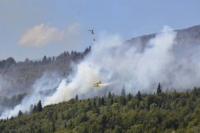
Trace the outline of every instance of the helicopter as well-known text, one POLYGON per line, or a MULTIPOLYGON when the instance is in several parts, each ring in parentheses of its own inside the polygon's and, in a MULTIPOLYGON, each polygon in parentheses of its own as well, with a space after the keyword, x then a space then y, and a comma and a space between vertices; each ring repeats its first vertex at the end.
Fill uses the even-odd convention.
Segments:
POLYGON ((87 30, 91 32, 91 34, 94 34, 94 30, 87 30))
MULTIPOLYGON (((92 33, 90 34, 94 34, 94 30, 92 29, 93 30, 87 30, 92 33)), ((95 41, 95 38, 92 40, 95 41)))

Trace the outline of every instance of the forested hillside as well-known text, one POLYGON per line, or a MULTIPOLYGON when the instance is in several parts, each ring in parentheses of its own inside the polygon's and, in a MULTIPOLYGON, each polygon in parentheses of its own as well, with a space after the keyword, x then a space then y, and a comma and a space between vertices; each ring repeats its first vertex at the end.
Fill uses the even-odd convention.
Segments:
MULTIPOLYGON (((72 68, 71 67, 71 62, 75 62, 76 63, 83 59, 86 54, 91 50, 91 47, 87 48, 86 48, 84 52, 80 53, 81 52, 71 51, 71 53, 67 52, 69 51, 61 53, 59 56, 55 57, 48 57, 44 56, 41 60, 34 61, 27 58, 24 62, 17 62, 11 57, 5 60, 0 61, 0 95, 7 95, 11 96, 15 94, 29 93, 30 92, 32 88, 31 87, 35 81, 35 80, 39 78, 45 73, 52 73, 56 72, 60 77, 67 76, 70 72, 72 68)), ((53 88, 48 88, 51 89, 53 88)))
POLYGON ((131 94, 125 94, 125 89, 122 89, 122 92, 120 96, 115 96, 115 94, 110 92, 105 97, 96 97, 88 99, 79 99, 77 94, 74 99, 72 99, 66 102, 64 101, 58 104, 45 106, 43 109, 40 100, 38 104, 30 107, 33 111, 31 112, 23 112, 19 111, 18 117, 0 121, 0 132, 5 133, 9 132, 12 133, 18 132, 43 133, 59 132, 58 133, 74 132, 81 133, 103 133, 101 132, 110 133, 121 133, 125 132, 130 133, 158 133, 162 132, 167 133, 173 133, 171 132, 181 133, 185 132, 192 133, 200 132, 200 88, 196 88, 185 92, 163 92, 159 83, 155 94, 141 94, 139 90, 135 97, 131 94))
MULTIPOLYGON (((162 92, 160 84, 154 94, 141 94, 139 90, 137 94, 138 95, 126 94, 124 88, 120 96, 119 96, 117 92, 113 92, 101 97, 95 97, 88 99, 79 99, 77 94, 74 99, 53 105, 48 105, 43 108, 41 104, 44 101, 35 101, 30 103, 30 104, 39 102, 37 105, 30 105, 30 112, 23 112, 19 110, 18 117, 10 117, 6 120, 0 120, 0 132, 40 132, 38 133, 47 132, 86 132, 108 132, 121 133, 126 132, 147 133, 158 133, 163 132, 167 133, 176 132, 200 132, 200 88, 195 87, 192 91, 190 90, 182 92, 178 92, 182 89, 177 88, 178 91, 162 92)), ((36 80, 46 73, 51 74, 55 72, 62 78, 70 75, 73 67, 71 64, 78 64, 91 49, 89 46, 83 53, 72 51, 71 53, 65 52, 56 57, 48 57, 44 56, 42 60, 34 61, 27 59, 23 62, 17 62, 11 57, 6 60, 0 61, 0 114, 4 110, 4 117, 8 116, 5 108, 12 109, 21 102, 24 97, 32 90, 37 89, 32 87, 36 80)), ((172 82, 178 82, 184 90, 189 87, 184 85, 185 81, 190 85, 198 85, 198 63, 199 61, 196 54, 194 55, 191 53, 197 53, 200 42, 200 25, 186 29, 176 31, 177 35, 172 50, 176 58, 166 70, 175 64, 178 60, 183 59, 183 62, 178 63, 176 67, 174 67, 169 75, 165 74, 166 71, 158 71, 158 74, 167 75, 166 80, 171 79, 170 81, 164 84, 163 90, 169 85, 173 86, 172 82), (190 77, 194 78, 196 82, 192 82, 190 77), (186 77, 185 80, 179 79, 181 77, 186 77), (188 61, 184 60, 188 56, 188 61), (173 75, 178 72, 178 74, 173 75)), ((128 51, 132 46, 142 54, 148 46, 147 45, 150 39, 155 37, 156 33, 150 35, 134 38, 125 42, 120 50, 124 52, 128 51)), ((151 74, 150 76, 144 74, 149 80, 154 73, 148 73, 151 70, 156 70, 153 60, 146 58, 143 64, 137 67, 130 67, 133 68, 140 68, 143 66, 147 67, 140 70, 148 70, 146 74, 151 74), (150 61, 153 65, 152 69, 148 69, 148 61, 150 61)), ((52 86, 46 90, 40 90, 42 94, 50 96, 56 91, 57 87, 52 86)), ((126 69, 129 64, 125 64, 122 70, 117 76, 127 77, 132 75, 121 74, 126 69)), ((87 77, 90 73, 84 73, 80 81, 87 77)), ((135 56, 123 56, 128 59, 134 59, 135 56)), ((111 56, 113 59, 122 56, 119 52, 117 56, 111 56)), ((113 84, 107 91, 115 89, 113 84)), ((159 80, 156 75, 154 86, 159 80)), ((113 60, 117 63, 120 63, 124 58, 120 60, 113 60)), ((102 96, 102 94, 106 88, 102 87, 102 93, 98 95, 102 96)), ((141 80, 141 84, 145 84, 146 80, 141 80)), ((135 89, 145 90, 141 86, 135 89)), ((150 87, 149 87, 150 91, 151 92, 155 89, 150 87)), ((89 96, 89 91, 84 94, 89 96)), ((134 70, 130 68, 128 72, 133 71, 134 70)), ((152 57, 156 59, 158 55, 152 57)), ((119 85, 115 87, 119 90, 119 85)), ((70 94, 72 93, 65 92, 65 94, 70 94)), ((135 92, 130 90, 131 88, 129 87, 130 92, 135 92)), ((18 113, 18 109, 14 111, 18 113)), ((134 64, 131 60, 130 63, 134 64)), ((132 82, 135 81, 128 79, 132 82)))

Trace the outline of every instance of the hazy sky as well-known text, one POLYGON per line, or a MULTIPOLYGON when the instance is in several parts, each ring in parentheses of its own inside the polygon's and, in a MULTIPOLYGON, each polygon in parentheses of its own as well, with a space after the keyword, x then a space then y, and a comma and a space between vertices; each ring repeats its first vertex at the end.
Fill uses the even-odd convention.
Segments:
POLYGON ((41 59, 44 55, 49 56, 56 56, 65 51, 72 51, 70 50, 82 51, 87 47, 93 44, 93 36, 86 30, 93 29, 95 30, 94 37, 97 37, 99 33, 105 31, 111 34, 120 34, 124 40, 141 35, 153 33, 160 31, 164 25, 168 25, 174 29, 180 29, 189 27, 200 24, 200 19, 199 15, 200 11, 200 0, 167 0, 163 1, 157 0, 0 0, 0 60, 10 57, 14 57, 16 61, 23 61, 27 58, 32 59, 41 59))

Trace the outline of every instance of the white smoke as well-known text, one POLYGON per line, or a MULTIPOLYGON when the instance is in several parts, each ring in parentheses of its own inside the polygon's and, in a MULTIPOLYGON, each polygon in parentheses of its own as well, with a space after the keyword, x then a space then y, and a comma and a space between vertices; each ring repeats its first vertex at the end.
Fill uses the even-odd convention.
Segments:
POLYGON ((103 87, 116 83, 115 81, 113 82, 106 83, 100 84, 98 85, 101 87, 103 87))
POLYGON ((38 100, 44 101, 45 97, 45 95, 41 93, 41 91, 45 91, 50 90, 58 86, 61 81, 60 77, 59 79, 56 73, 54 73, 50 75, 49 74, 45 74, 40 78, 37 80, 33 86, 34 90, 35 91, 26 96, 25 97, 20 104, 14 107, 14 109, 5 109, 0 118, 0 119, 4 119, 9 118, 13 116, 17 116, 20 109, 23 112, 29 112, 30 107, 31 103, 33 105, 38 103, 40 101, 38 100))
POLYGON ((161 82, 168 80, 166 76, 160 76, 168 71, 168 67, 174 60, 173 56, 172 51, 173 46, 176 35, 169 27, 165 27, 162 33, 158 34, 155 38, 150 41, 148 47, 142 54, 137 52, 136 47, 132 47, 126 48, 127 46, 123 44, 122 38, 118 35, 111 36, 107 35, 101 35, 99 42, 95 43, 93 47, 91 52, 85 60, 78 65, 77 73, 72 81, 68 84, 63 84, 65 83, 63 80, 62 84, 56 93, 51 97, 46 98, 45 105, 53 103, 57 103, 61 101, 70 99, 77 94, 80 94, 81 98, 90 97, 96 95, 104 95, 97 92, 102 90, 99 88, 94 88, 93 84, 99 81, 103 84, 113 82, 114 80, 118 83, 112 85, 115 89, 114 92, 118 94, 121 90, 122 84, 125 84, 128 91, 134 93, 138 91, 138 90, 151 89, 147 87, 154 86, 161 82))
POLYGON ((129 45, 123 44, 122 39, 119 35, 111 35, 105 34, 100 37, 99 41, 94 44, 91 52, 86 59, 78 65, 77 72, 72 81, 68 84, 63 81, 57 91, 54 95, 45 99, 45 105, 49 104, 56 103, 73 98, 77 94, 79 94, 80 98, 84 98, 103 95, 110 90, 118 95, 121 92, 122 86, 124 83, 126 87, 126 92, 130 92, 136 94, 139 90, 146 93, 150 93, 155 92, 159 81, 163 87, 163 92, 166 87, 174 87, 178 89, 186 89, 191 88, 195 86, 199 86, 200 82, 198 82, 200 75, 198 72, 200 69, 200 65, 198 59, 198 53, 192 53, 197 47, 189 49, 192 51, 187 53, 191 54, 187 58, 183 57, 185 50, 176 44, 175 40, 176 38, 176 32, 169 27, 165 26, 161 33, 157 34, 156 37, 150 40, 147 45, 143 52, 138 52, 137 46, 142 44, 129 45), (94 83, 99 82, 100 80, 102 84, 107 83, 112 83, 114 80, 116 83, 106 87, 102 88, 104 86, 98 87, 93 87, 94 83))
POLYGON ((176 34, 170 27, 164 27, 161 33, 157 34, 156 37, 150 40, 145 48, 143 52, 138 52, 137 46, 143 44, 135 44, 131 46, 129 45, 123 44, 123 39, 118 35, 109 35, 105 33, 101 34, 98 40, 94 44, 91 51, 83 61, 81 62, 74 68, 75 72, 67 78, 62 80, 58 87, 56 92, 52 96, 42 97, 35 97, 35 93, 28 97, 26 97, 20 105, 16 106, 14 110, 10 111, 5 111, 1 118, 4 118, 12 116, 16 116, 19 110, 25 111, 29 109, 30 104, 35 103, 35 101, 42 100, 42 104, 45 105, 57 103, 68 100, 74 97, 77 93, 80 98, 87 98, 95 96, 101 96, 110 91, 118 95, 121 91, 123 83, 126 87, 126 91, 135 94, 140 90, 141 92, 150 93, 155 92, 159 81, 163 87, 163 92, 166 87, 170 88, 173 87, 179 89, 178 90, 191 88, 195 86, 200 86, 199 78, 200 80, 200 72, 199 54, 200 46, 192 46, 188 49, 182 48, 182 45, 175 42, 176 34), (94 87, 94 84, 101 81, 100 87, 94 87))

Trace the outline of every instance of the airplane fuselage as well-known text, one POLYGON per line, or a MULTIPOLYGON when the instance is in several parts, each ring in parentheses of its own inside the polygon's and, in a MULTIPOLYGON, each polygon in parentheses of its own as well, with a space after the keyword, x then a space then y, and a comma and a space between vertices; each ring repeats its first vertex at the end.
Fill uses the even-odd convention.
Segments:
POLYGON ((101 82, 98 82, 94 84, 94 87, 99 87, 99 84, 101 84, 101 82))

